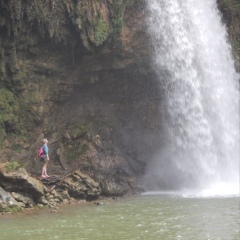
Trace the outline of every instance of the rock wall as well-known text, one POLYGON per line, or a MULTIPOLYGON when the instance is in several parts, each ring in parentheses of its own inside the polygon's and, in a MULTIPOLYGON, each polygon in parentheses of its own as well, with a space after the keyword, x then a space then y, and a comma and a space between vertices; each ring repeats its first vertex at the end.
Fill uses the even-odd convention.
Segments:
MULTIPOLYGON (((127 188, 131 188, 125 177, 140 177, 144 172, 145 166, 161 143, 164 132, 162 124, 161 86, 158 86, 154 72, 151 68, 150 57, 152 49, 145 31, 144 14, 144 0, 50 0, 34 0, 30 1, 16 0, 0 0, 0 140, 0 162, 8 162, 19 161, 28 171, 40 175, 41 165, 37 157, 37 151, 40 145, 40 140, 44 137, 49 138, 50 156, 49 173, 52 174, 80 169, 102 185, 103 193, 107 195, 125 192, 127 188)), ((226 5, 226 1, 219 0, 220 7, 228 24, 237 59, 239 55, 238 47, 239 41, 239 14, 232 5, 226 5)), ((238 0, 234 1, 239 4, 238 0)))
POLYGON ((220 9, 223 15, 223 20, 226 24, 228 28, 228 30, 230 41, 232 46, 233 54, 236 60, 236 67, 239 72, 240 72, 240 0, 218 0, 219 5, 219 9, 220 9))
POLYGON ((146 36, 144 22, 143 1, 104 0, 100 1, 88 0, 82 1, 64 0, 54 1, 34 0, 29 2, 2 0, 0 6, 0 48, 1 52, 0 71, 1 110, 0 117, 0 127, 1 162, 8 162, 17 161, 24 165, 28 171, 40 175, 41 165, 36 154, 40 144, 40 140, 44 137, 49 138, 50 155, 49 174, 80 169, 98 182, 102 182, 102 188, 105 195, 115 194, 125 192, 130 187, 123 177, 139 176, 143 174, 146 163, 158 145, 161 138, 161 125, 158 102, 161 97, 150 64, 151 47, 146 36))
MULTIPOLYGON (((96 201, 101 195, 110 196, 115 199, 117 197, 130 193, 128 190, 135 191, 129 179, 125 176, 125 182, 122 178, 114 181, 109 181, 107 180, 99 182, 94 181, 90 176, 83 173, 79 170, 77 170, 59 175, 53 175, 47 178, 42 179, 33 177, 23 168, 17 162, 0 164, 0 180, 1 184, 0 189, 0 214, 6 212, 17 212, 27 208, 41 208, 47 206, 53 208, 60 204, 81 202, 86 201, 96 201)), ((104 203, 97 201, 96 204, 104 203)))

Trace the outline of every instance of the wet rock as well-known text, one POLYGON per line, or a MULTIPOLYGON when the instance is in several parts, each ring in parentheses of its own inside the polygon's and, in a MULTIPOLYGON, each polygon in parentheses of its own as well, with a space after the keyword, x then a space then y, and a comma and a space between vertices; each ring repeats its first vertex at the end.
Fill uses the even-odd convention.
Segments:
POLYGON ((64 138, 67 140, 71 140, 71 137, 68 131, 67 130, 64 134, 64 138))
POLYGON ((7 148, 11 147, 10 146, 10 144, 8 140, 6 138, 3 143, 3 145, 7 148))
POLYGON ((52 213, 56 213, 59 212, 55 209, 52 209, 51 212, 52 213))
POLYGON ((103 179, 100 184, 101 189, 101 193, 106 196, 122 196, 126 194, 126 193, 130 191, 130 189, 129 185, 124 179, 120 179, 116 181, 117 180, 109 179, 103 179))
POLYGON ((62 186, 62 187, 66 189, 71 197, 79 199, 95 199, 100 195, 100 191, 99 184, 93 180, 90 176, 83 174, 81 171, 77 170, 75 171, 63 181, 62 186))
POLYGON ((35 204, 33 200, 30 196, 28 196, 25 194, 18 193, 16 192, 12 192, 11 195, 13 198, 19 202, 23 203, 23 206, 26 207, 32 207, 34 204, 35 206, 35 204))
POLYGON ((67 199, 63 199, 63 203, 65 204, 69 203, 69 200, 67 199))
POLYGON ((69 204, 75 204, 76 202, 77 201, 73 198, 72 197, 69 201, 69 204))
POLYGON ((44 196, 41 196, 38 200, 38 202, 39 204, 48 205, 48 202, 44 196))
POLYGON ((63 200, 60 194, 55 190, 54 189, 51 193, 52 196, 53 194, 53 197, 61 201, 63 200))
POLYGON ((55 202, 49 202, 48 207, 52 208, 58 205, 57 204, 56 202, 55 202))
POLYGON ((0 187, 0 212, 10 211, 11 208, 16 207, 20 208, 21 206, 21 204, 20 204, 12 197, 10 193, 6 192, 5 190, 0 187))
POLYGON ((45 207, 43 206, 45 205, 40 204, 36 204, 38 205, 36 207, 40 209, 45 207))
POLYGON ((64 191, 59 191, 59 194, 61 194, 61 196, 64 202, 65 201, 69 201, 70 197, 67 190, 62 190, 64 191))
POLYGON ((34 199, 35 202, 39 202, 42 196, 44 196, 44 186, 41 182, 34 178, 29 175, 24 168, 20 168, 15 171, 9 172, 7 172, 5 168, 1 168, 0 171, 0 180, 2 187, 6 190, 4 191, 13 192, 17 192, 26 194, 26 196, 29 196, 34 199))
POLYGON ((106 205, 106 202, 104 201, 97 201, 93 203, 96 204, 94 205, 101 206, 106 205))
POLYGON ((53 208, 52 206, 52 210, 59 210, 59 207, 58 206, 54 206, 53 208))

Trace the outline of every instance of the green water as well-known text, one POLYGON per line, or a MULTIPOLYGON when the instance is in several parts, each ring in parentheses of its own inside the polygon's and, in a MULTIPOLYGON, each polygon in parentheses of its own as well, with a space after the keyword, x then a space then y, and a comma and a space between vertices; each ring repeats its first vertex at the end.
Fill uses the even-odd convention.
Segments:
POLYGON ((0 218, 0 240, 41 240, 45 239, 76 240, 91 239, 106 240, 119 239, 130 240, 137 239, 148 240, 157 239, 161 240, 187 239, 191 240, 224 239, 236 240, 240 239, 239 197, 227 198, 185 198, 177 196, 165 195, 156 195, 154 196, 139 196, 128 199, 124 199, 102 206, 86 206, 74 205, 60 208, 57 213, 50 213, 50 210, 40 211, 32 214, 3 217, 0 218))

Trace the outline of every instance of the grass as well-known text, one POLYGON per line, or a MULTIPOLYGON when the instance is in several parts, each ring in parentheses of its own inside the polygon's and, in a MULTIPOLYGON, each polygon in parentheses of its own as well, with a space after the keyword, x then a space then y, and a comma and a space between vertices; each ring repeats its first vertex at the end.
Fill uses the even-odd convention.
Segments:
POLYGON ((5 165, 5 168, 6 172, 13 172, 17 170, 21 167, 21 164, 17 163, 19 162, 14 161, 12 162, 10 162, 5 165))

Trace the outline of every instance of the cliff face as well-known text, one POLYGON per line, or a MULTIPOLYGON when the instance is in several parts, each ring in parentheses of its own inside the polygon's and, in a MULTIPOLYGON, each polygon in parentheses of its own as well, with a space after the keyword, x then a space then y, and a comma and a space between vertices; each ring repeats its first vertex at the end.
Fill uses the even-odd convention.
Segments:
POLYGON ((160 96, 149 62, 150 47, 145 34, 141 1, 115 1, 107 0, 101 1, 89 0, 81 1, 67 0, 55 1, 35 0, 27 2, 2 0, 0 7, 0 47, 1 51, 0 72, 1 109, 0 118, 0 126, 1 162, 18 160, 29 170, 35 172, 41 169, 36 156, 40 141, 45 135, 49 140, 51 161, 50 168, 51 172, 66 170, 80 169, 92 175, 95 179, 112 178, 118 174, 137 175, 143 173, 145 163, 154 151, 155 146, 159 145, 161 133, 158 102, 160 96))
POLYGON ((236 67, 239 72, 240 70, 240 0, 218 0, 219 8, 221 11, 223 15, 223 20, 226 24, 228 28, 228 32, 231 44, 232 44, 233 54, 236 60, 236 67))
MULTIPOLYGON (((0 118, 0 161, 20 161, 29 171, 38 172, 41 168, 36 155, 41 138, 48 137, 50 145, 50 171, 56 171, 80 169, 89 174, 95 179, 105 181, 115 179, 117 175, 137 176, 143 174, 146 163, 161 144, 163 131, 161 124, 161 94, 154 73, 151 69, 150 62, 151 48, 145 31, 144 14, 144 1, 132 0, 57 0, 34 0, 30 1, 14 0, 0 0, 0 7, 0 118)), ((230 32, 237 58, 239 53, 239 37, 236 33, 239 28, 239 15, 233 18, 228 18, 233 14, 237 14, 234 9, 226 8, 225 1, 220 1, 220 6, 229 25, 230 32)))

